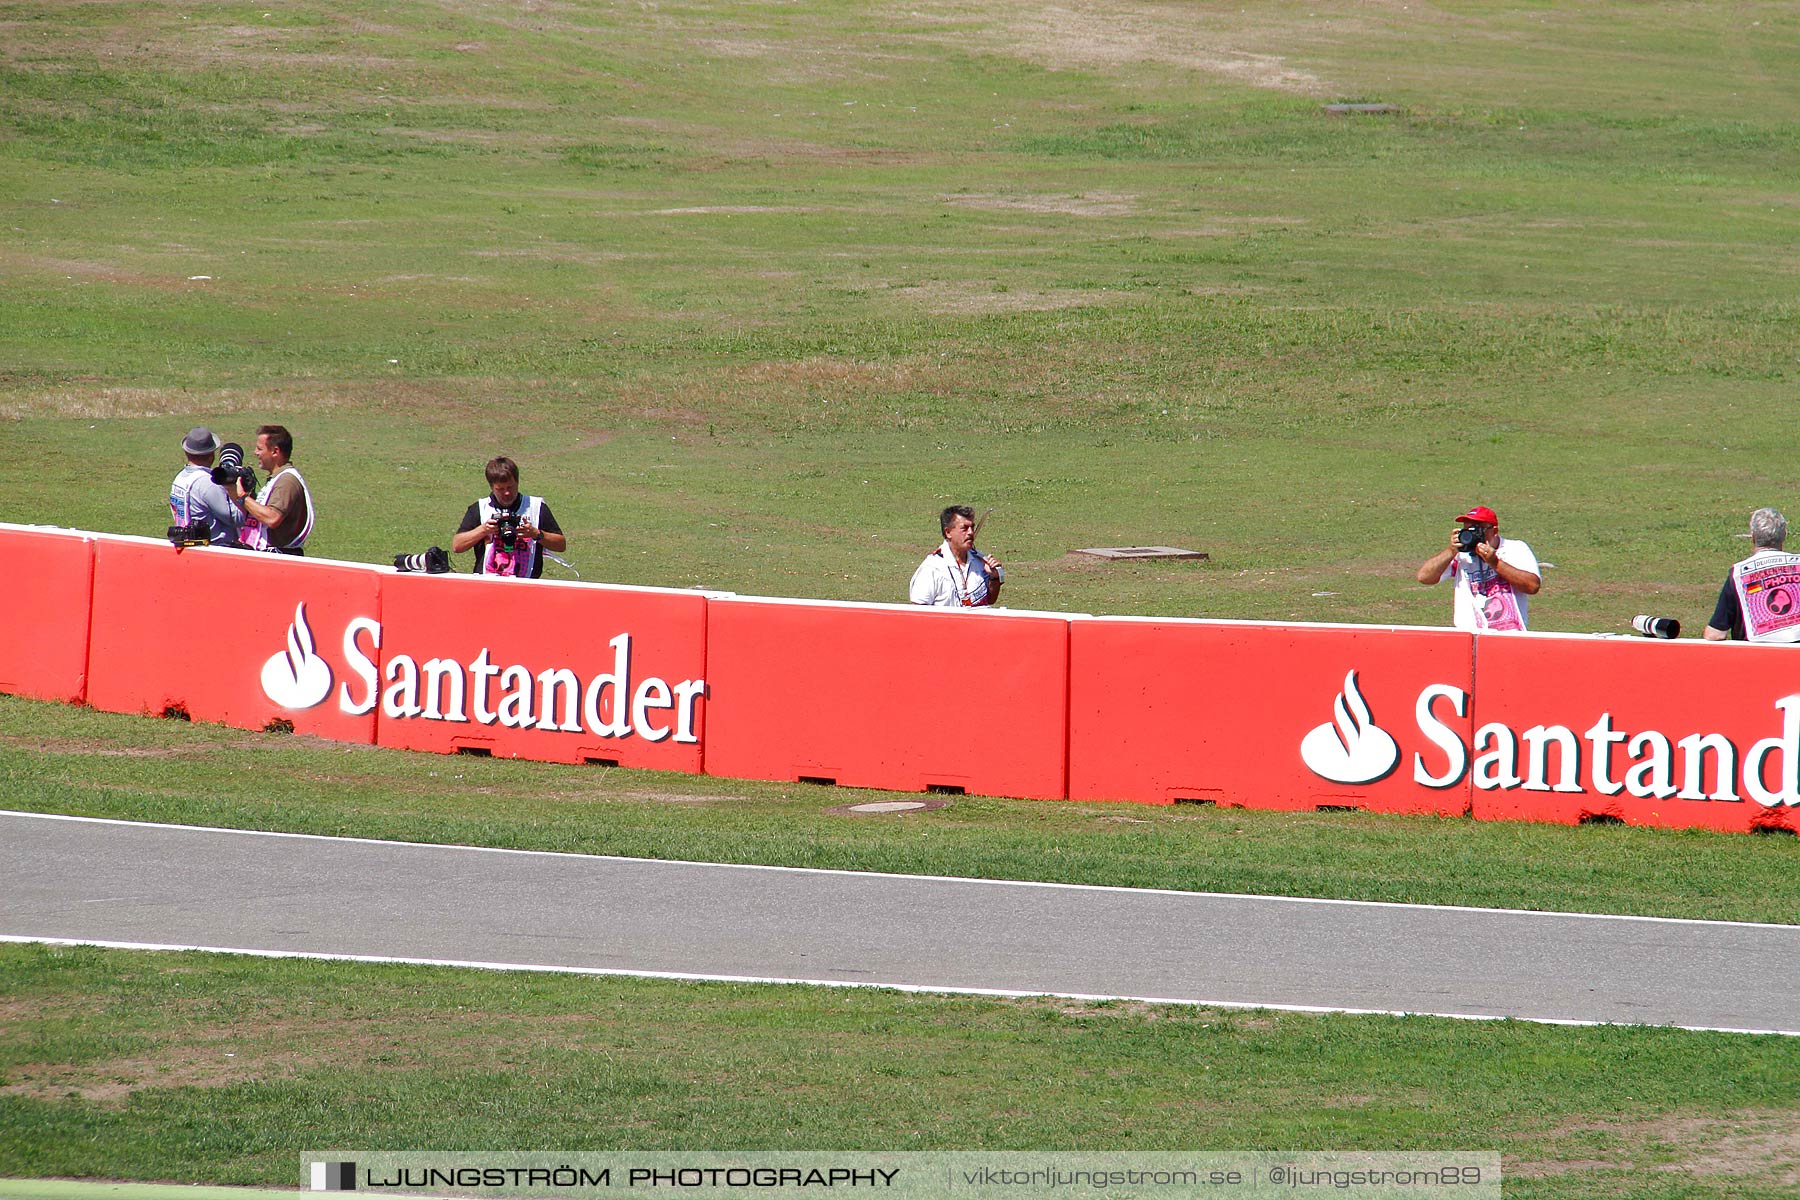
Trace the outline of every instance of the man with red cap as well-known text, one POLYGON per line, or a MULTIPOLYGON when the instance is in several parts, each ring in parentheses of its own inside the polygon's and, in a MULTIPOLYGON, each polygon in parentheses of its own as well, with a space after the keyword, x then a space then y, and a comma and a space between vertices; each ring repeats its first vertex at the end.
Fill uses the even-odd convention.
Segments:
POLYGON ((1519 540, 1500 537, 1498 517, 1490 506, 1478 505, 1456 518, 1459 527, 1452 533, 1449 546, 1425 560, 1415 576, 1422 585, 1433 585, 1448 578, 1454 585, 1453 624, 1460 629, 1521 631, 1527 628, 1528 598, 1541 590, 1540 566, 1529 545, 1519 540))

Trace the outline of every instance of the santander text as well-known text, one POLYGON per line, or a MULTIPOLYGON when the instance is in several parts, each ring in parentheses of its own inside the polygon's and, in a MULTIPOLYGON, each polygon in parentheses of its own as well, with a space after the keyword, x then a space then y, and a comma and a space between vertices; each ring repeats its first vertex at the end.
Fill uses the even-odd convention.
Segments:
POLYGON ((705 692, 705 680, 693 679, 671 683, 652 675, 631 686, 631 635, 621 632, 607 643, 614 651, 611 669, 585 682, 569 668, 549 668, 534 673, 526 664, 497 665, 485 646, 468 665, 452 658, 432 658, 420 663, 407 654, 393 654, 379 672, 375 654, 381 643, 381 624, 361 616, 345 627, 343 654, 353 680, 339 685, 339 710, 352 715, 368 713, 379 701, 383 718, 420 719, 575 733, 585 730, 600 737, 621 738, 637 735, 648 741, 698 742, 694 709, 705 692))
POLYGON ((1462 716, 1467 713, 1468 693, 1451 685, 1436 684, 1421 690, 1414 712, 1420 733, 1434 750, 1413 755, 1414 780, 1434 789, 1454 786, 1472 769, 1474 788, 1616 795, 1622 792, 1640 798, 1741 802, 1746 796, 1767 807, 1800 805, 1800 693, 1775 700, 1781 732, 1742 749, 1723 733, 1690 733, 1675 740, 1655 730, 1633 732, 1615 728, 1611 712, 1604 712, 1580 735, 1564 725, 1535 725, 1520 732, 1498 721, 1475 728, 1470 746, 1438 714, 1462 716))

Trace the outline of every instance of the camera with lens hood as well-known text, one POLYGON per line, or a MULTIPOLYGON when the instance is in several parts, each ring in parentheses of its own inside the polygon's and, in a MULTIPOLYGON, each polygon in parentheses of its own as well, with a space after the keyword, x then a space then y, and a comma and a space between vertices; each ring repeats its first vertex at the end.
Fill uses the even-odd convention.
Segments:
POLYGON ((394 559, 394 566, 397 571, 404 573, 419 572, 435 574, 448 572, 450 567, 448 554, 440 547, 434 546, 421 553, 396 555, 394 559))
POLYGON ((243 447, 236 443, 225 443, 218 452, 218 463, 211 470, 212 481, 219 486, 229 488, 233 482, 242 480, 246 492, 254 494, 257 489, 257 481, 254 469, 243 466, 243 447))

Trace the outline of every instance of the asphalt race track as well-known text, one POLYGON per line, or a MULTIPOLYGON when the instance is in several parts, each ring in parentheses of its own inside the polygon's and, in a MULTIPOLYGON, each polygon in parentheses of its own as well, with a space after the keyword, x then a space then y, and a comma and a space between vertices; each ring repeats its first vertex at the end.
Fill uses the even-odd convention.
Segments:
POLYGON ((207 829, 0 812, 0 940, 65 942, 686 978, 796 982, 995 994, 1041 994, 1328 1011, 1410 1013, 1800 1034, 1800 927, 1223 895, 670 862, 207 829))

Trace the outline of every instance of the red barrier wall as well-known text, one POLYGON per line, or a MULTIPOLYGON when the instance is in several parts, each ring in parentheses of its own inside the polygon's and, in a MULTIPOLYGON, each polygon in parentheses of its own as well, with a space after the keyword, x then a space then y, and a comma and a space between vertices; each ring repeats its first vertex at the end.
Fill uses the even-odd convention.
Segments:
POLYGON ((709 604, 708 677, 711 686, 706 764, 708 774, 782 780, 817 777, 850 786, 919 790, 935 785, 963 788, 967 792, 1056 799, 1065 795, 1067 617, 980 610, 957 610, 722 597, 709 604))
POLYGON ((1305 809, 1336 805, 1388 812, 1461 815, 1468 807, 1467 778, 1447 778, 1448 759, 1425 731, 1467 739, 1467 697, 1472 687, 1471 635, 1457 631, 1114 618, 1076 619, 1071 628, 1069 796, 1077 800, 1198 801, 1258 808, 1305 809), (1423 702, 1429 719, 1423 728, 1417 716, 1423 702))
POLYGON ((77 704, 85 699, 94 548, 83 532, 0 525, 0 559, 13 565, 0 602, 0 692, 77 704))
POLYGON ((1288 809, 1341 805, 1369 810, 1571 822, 1600 816, 1635 824, 1739 831, 1800 824, 1800 652, 1793 649, 1553 635, 1473 635, 1451 630, 1107 618, 712 596, 682 591, 397 574, 372 566, 201 548, 178 551, 163 541, 0 525, 0 551, 33 564, 8 591, 0 627, 0 690, 123 712, 182 710, 194 718, 259 729, 276 720, 324 737, 441 752, 463 749, 552 761, 599 760, 659 769, 912 790, 940 784, 980 793, 1083 800, 1200 801, 1288 809))
POLYGON ((258 730, 277 720, 290 721, 296 732, 365 743, 374 741, 374 717, 343 711, 344 633, 353 620, 380 620, 378 568, 210 547, 177 550, 164 540, 100 536, 96 539, 88 703, 106 711, 160 715, 174 707, 196 719, 258 730))
POLYGON ((699 773, 705 711, 706 598, 697 592, 443 575, 406 574, 384 576, 379 688, 372 638, 363 636, 354 703, 380 709, 378 740, 382 746, 443 752, 473 749, 499 756, 576 763, 594 759, 634 767, 699 773))
POLYGON ((1800 827, 1800 652, 1792 647, 1536 635, 1479 638, 1471 769, 1474 815, 1486 819, 1574 822, 1597 816, 1639 825, 1744 831, 1763 826, 1800 827), (1753 759, 1763 770, 1745 770, 1753 759))

